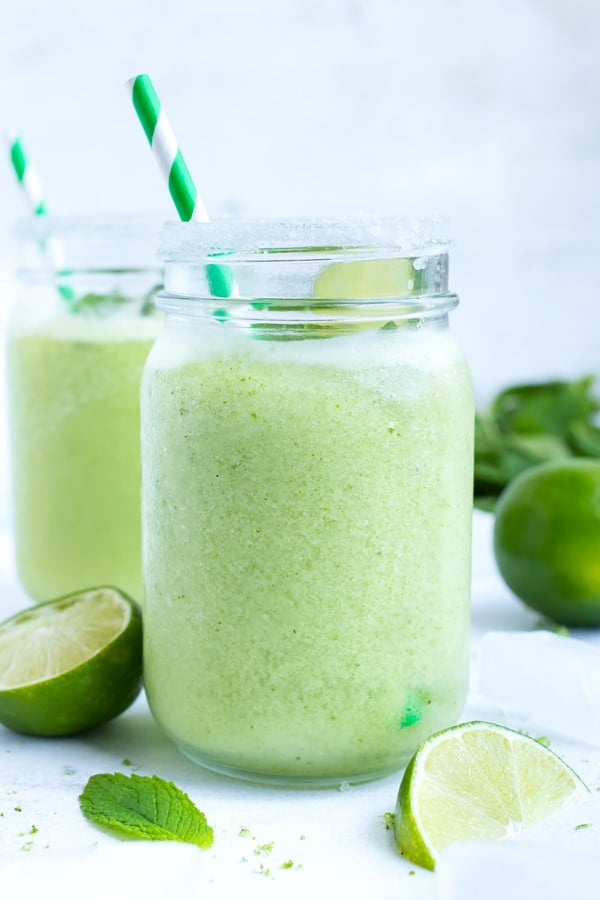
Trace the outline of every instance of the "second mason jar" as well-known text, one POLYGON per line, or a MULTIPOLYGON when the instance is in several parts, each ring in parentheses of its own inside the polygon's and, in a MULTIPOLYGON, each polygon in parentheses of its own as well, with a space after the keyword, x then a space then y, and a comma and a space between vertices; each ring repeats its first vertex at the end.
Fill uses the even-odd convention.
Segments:
POLYGON ((467 687, 472 483, 473 397, 467 365, 447 323, 458 298, 447 290, 447 243, 437 223, 371 219, 346 222, 314 221, 167 225, 162 240, 166 290, 158 302, 166 314, 164 328, 147 361, 142 388, 143 530, 145 593, 145 685, 154 717, 187 756, 212 769, 260 781, 322 785, 366 780, 400 768, 425 736, 459 718, 467 687))
POLYGON ((18 231, 22 250, 21 291, 9 322, 7 352, 15 546, 19 579, 32 598, 41 601, 102 584, 113 584, 141 601, 141 471, 139 441, 139 394, 142 369, 160 323, 153 296, 163 285, 156 253, 160 224, 151 218, 89 216, 70 219, 40 218, 22 223, 18 231))

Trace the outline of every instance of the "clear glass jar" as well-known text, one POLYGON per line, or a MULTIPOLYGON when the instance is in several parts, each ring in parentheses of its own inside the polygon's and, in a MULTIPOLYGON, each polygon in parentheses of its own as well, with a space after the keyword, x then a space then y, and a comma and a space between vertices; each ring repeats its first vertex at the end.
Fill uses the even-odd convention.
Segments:
POLYGON ((142 384, 143 520, 145 606, 145 686, 155 719, 190 759, 221 772, 265 782, 316 785, 363 781, 400 768, 425 736, 458 720, 467 688, 473 440, 473 396, 467 364, 447 325, 458 298, 447 291, 447 243, 434 223, 362 220, 167 225, 162 238, 166 288, 157 301, 166 315, 163 331, 148 358, 142 384))
POLYGON ((22 249, 21 293, 9 319, 7 352, 9 416, 16 560, 20 581, 33 599, 40 601, 99 584, 113 584, 141 600, 141 545, 139 419, 139 388, 143 366, 162 319, 154 304, 154 295, 163 285, 156 254, 160 224, 155 220, 126 218, 104 219, 90 218, 68 220, 42 219, 23 221, 17 233, 22 249))

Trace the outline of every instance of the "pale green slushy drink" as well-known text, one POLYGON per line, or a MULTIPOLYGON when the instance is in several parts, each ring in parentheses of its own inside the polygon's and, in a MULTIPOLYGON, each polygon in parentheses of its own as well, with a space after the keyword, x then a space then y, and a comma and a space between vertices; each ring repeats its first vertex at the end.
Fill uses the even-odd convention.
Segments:
POLYGON ((31 331, 14 331, 8 346, 8 374, 10 386, 15 540, 19 577, 30 596, 41 601, 85 587, 110 582, 141 600, 141 553, 139 419, 139 390, 142 370, 156 332, 156 324, 150 320, 121 323, 93 322, 66 314, 31 331))
MULTIPOLYGON (((147 224, 134 226, 135 235, 144 237, 146 270, 122 258, 130 251, 131 230, 125 223, 101 226, 99 235, 95 221, 79 224, 76 220, 65 232, 65 251, 70 264, 68 273, 60 280, 52 273, 26 272, 23 293, 14 311, 9 330, 7 350, 15 547, 19 579, 32 598, 39 601, 100 584, 113 584, 141 600, 141 470, 139 440, 139 389, 144 363, 161 323, 151 298, 160 276, 151 254, 158 232, 147 224), (106 267, 115 257, 115 268, 106 267)), ((133 255, 139 259, 139 246, 133 255)))
MULTIPOLYGON (((187 755, 208 767, 261 780, 319 784, 367 779, 400 768, 425 736, 458 720, 467 686, 472 472, 473 397, 465 359, 446 325, 449 298, 431 315, 370 322, 373 313, 343 311, 294 314, 287 324, 272 324, 289 314, 270 302, 247 306, 249 319, 259 313, 268 324, 244 323, 239 299, 203 317, 194 309, 171 316, 147 363, 142 390, 143 503, 145 575, 145 682, 151 708, 159 723, 187 755)), ((242 292, 246 269, 235 274, 242 292)))

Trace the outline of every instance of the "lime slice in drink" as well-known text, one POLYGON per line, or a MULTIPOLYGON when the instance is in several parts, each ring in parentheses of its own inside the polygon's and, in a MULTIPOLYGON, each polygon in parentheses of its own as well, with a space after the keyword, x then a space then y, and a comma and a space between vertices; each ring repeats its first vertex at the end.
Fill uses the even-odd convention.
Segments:
POLYGON ((418 293, 418 282, 421 276, 413 267, 413 260, 408 258, 377 258, 329 262, 316 277, 313 290, 313 298, 319 301, 318 312, 320 317, 339 316, 346 324, 340 327, 342 332, 378 329, 391 323, 395 327, 402 322, 402 316, 411 310, 402 299, 418 293), (389 305, 381 309, 377 308, 377 302, 387 301, 389 305), (331 306, 322 301, 330 301, 331 306), (353 325, 348 324, 353 318, 353 325), (398 300, 396 304, 389 301, 398 300), (354 304, 348 301, 359 301, 354 304))
POLYGON ((405 857, 426 868, 433 869, 439 852, 447 845, 458 840, 485 840, 502 839, 547 817, 573 798, 587 796, 590 792, 577 775, 552 751, 534 739, 507 728, 487 722, 469 722, 438 732, 422 743, 408 765, 400 786, 395 815, 395 836, 398 847, 405 857))
POLYGON ((68 735, 91 728, 117 716, 129 706, 140 692, 142 683, 142 628, 141 611, 134 601, 114 587, 100 587, 46 602, 22 611, 0 624, 0 722, 15 731, 37 735, 68 735))
POLYGON ((327 265, 315 280, 314 297, 320 299, 340 300, 367 299, 371 298, 382 299, 398 298, 413 294, 415 290, 415 280, 418 273, 413 267, 413 261, 408 258, 384 258, 380 259, 352 260, 337 263, 333 262, 327 265))

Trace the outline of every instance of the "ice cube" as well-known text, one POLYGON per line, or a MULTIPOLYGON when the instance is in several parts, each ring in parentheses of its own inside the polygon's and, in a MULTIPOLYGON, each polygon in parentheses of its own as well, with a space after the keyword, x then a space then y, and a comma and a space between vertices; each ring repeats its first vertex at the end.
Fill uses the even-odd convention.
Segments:
POLYGON ((33 897, 43 897, 47 900, 101 900, 129 896, 142 897, 146 900, 161 900, 168 896, 178 896, 193 900, 204 895, 199 880, 198 848, 192 845, 166 841, 159 843, 130 841, 88 849, 55 850, 51 853, 37 852, 2 864, 2 893, 13 900, 29 900, 33 897))
POLYGON ((600 651, 581 640, 544 631, 527 633, 487 632, 481 640, 474 669, 474 699, 485 705, 496 705, 515 727, 531 725, 545 734, 562 737, 596 747, 600 747, 600 651))
POLYGON ((461 842, 450 845, 442 853, 436 868, 436 900, 523 900, 566 900, 590 900, 597 897, 600 878, 600 861, 597 850, 574 848, 557 850, 553 845, 531 845, 508 841, 504 842, 461 842))

